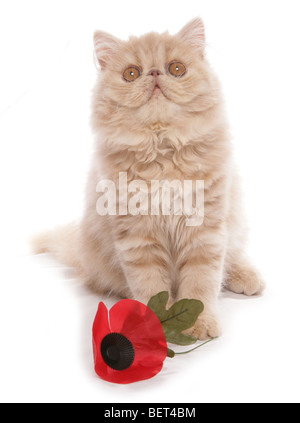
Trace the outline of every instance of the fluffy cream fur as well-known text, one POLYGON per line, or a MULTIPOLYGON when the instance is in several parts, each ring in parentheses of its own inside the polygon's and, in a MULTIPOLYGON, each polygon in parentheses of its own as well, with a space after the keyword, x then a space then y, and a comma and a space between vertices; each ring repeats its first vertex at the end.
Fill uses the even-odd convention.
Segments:
POLYGON ((250 295, 261 293, 264 285, 257 273, 244 255, 245 227, 240 207, 240 196, 237 176, 232 162, 230 141, 219 83, 205 56, 205 39, 203 23, 200 19, 194 19, 176 35, 151 33, 139 38, 132 37, 126 42, 102 32, 95 32, 95 53, 101 67, 93 98, 92 126, 96 134, 96 146, 93 164, 87 187, 86 212, 80 224, 61 228, 57 231, 39 236, 35 243, 36 252, 50 251, 67 264, 75 267, 88 286, 100 293, 112 293, 147 303, 150 297, 161 291, 168 290, 172 299, 195 298, 203 301, 206 309, 191 332, 200 339, 220 335, 217 308, 217 299, 222 285, 235 292, 250 295), (118 183, 119 172, 128 172, 128 182, 135 180, 200 180, 205 180, 205 216, 203 225, 199 227, 186 227, 185 216, 99 216, 96 211, 98 195, 95 189, 100 179, 110 179, 118 183), (168 64, 177 60, 185 65, 187 72, 182 78, 176 78, 168 73, 168 64), (142 71, 141 76, 133 82, 124 81, 122 75, 129 66, 139 67, 142 71), (158 82, 161 90, 154 89, 158 82))

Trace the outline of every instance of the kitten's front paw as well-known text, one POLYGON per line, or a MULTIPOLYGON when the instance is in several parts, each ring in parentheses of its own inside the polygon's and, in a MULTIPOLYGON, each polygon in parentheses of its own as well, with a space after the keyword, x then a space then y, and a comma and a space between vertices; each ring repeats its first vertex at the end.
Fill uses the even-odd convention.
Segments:
POLYGON ((241 263, 232 265, 226 279, 225 286, 228 290, 238 294, 243 294, 248 296, 259 295, 263 292, 265 288, 265 284, 260 275, 252 266, 247 263, 241 263))
POLYGON ((217 337, 221 335, 221 331, 219 323, 217 317, 213 314, 202 314, 198 319, 194 327, 185 332, 195 337, 200 340, 206 340, 209 338, 213 338, 217 337))

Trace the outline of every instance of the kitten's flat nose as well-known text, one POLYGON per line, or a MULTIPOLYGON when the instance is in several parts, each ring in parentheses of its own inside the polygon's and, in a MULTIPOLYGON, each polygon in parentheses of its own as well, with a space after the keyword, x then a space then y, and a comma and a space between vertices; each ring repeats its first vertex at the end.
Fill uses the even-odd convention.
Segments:
POLYGON ((151 69, 147 75, 150 76, 157 77, 163 73, 159 70, 157 69, 152 69, 152 71, 151 69))

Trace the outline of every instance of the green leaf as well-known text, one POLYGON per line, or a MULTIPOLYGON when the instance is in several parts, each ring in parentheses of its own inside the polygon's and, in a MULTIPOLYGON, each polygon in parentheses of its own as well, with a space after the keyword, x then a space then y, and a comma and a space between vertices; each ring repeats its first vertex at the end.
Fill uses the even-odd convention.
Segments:
POLYGON ((179 331, 173 328, 171 329, 168 327, 164 327, 163 325, 163 328, 167 342, 177 345, 185 346, 194 344, 199 340, 189 335, 180 333, 179 331))
POLYGON ((168 312, 166 309, 167 303, 169 299, 169 295, 168 291, 163 291, 156 295, 151 298, 148 304, 148 307, 156 314, 160 321, 161 321, 165 320, 168 316, 168 312))
POLYGON ((168 315, 161 323, 166 326, 176 326, 176 328, 182 331, 193 327, 197 320, 197 319, 204 309, 204 305, 201 301, 188 299, 182 299, 174 304, 169 310, 167 310, 168 315))
POLYGON ((160 320, 164 331, 167 342, 180 345, 190 345, 196 342, 197 339, 189 335, 181 333, 184 331, 194 326, 199 316, 204 311, 204 306, 201 301, 188 299, 184 299, 177 302, 168 310, 166 308, 169 297, 169 292, 164 291, 151 298, 148 304, 148 307, 153 310, 160 320))

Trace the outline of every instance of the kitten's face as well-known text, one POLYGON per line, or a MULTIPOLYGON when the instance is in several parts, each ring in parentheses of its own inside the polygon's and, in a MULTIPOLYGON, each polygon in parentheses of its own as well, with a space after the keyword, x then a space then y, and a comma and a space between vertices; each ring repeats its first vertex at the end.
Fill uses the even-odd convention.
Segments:
POLYGON ((179 34, 172 36, 167 33, 163 34, 151 33, 139 38, 133 37, 127 42, 120 41, 104 33, 99 32, 95 34, 95 43, 97 56, 102 68, 101 72, 100 85, 97 89, 104 99, 130 120, 139 120, 146 124, 162 123, 167 124, 184 115, 201 111, 207 109, 213 100, 213 84, 209 67, 203 57, 204 41, 204 31, 202 21, 197 19, 186 26, 179 34))

